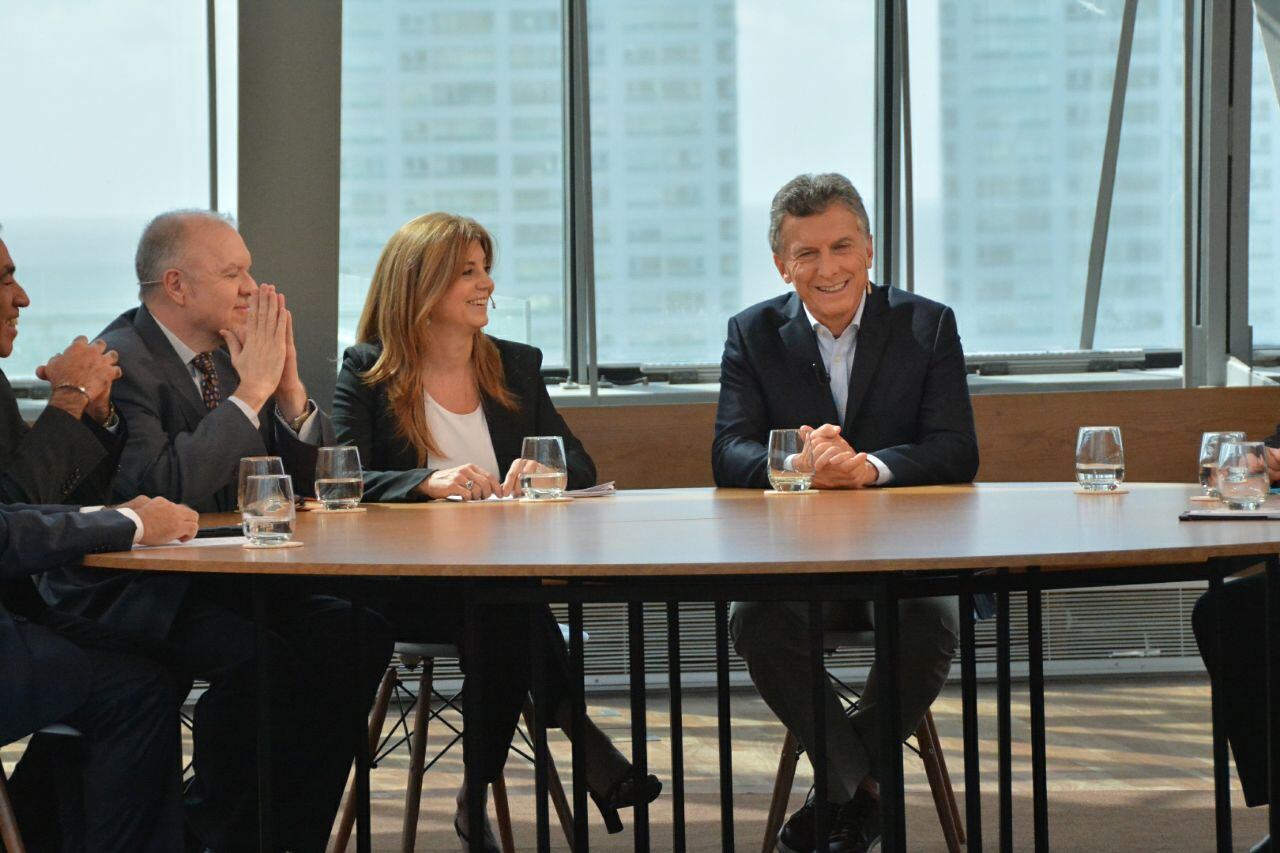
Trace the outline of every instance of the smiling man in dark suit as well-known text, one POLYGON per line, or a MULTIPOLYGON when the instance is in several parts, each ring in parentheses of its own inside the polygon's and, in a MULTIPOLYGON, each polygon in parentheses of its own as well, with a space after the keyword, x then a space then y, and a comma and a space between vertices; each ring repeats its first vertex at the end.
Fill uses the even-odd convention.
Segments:
MULTIPOLYGON (((842 489, 971 481, 978 468, 978 451, 961 347, 953 312, 939 303, 868 280, 874 250, 866 212, 857 190, 840 174, 802 175, 787 183, 773 199, 769 237, 777 271, 793 291, 752 306, 729 320, 712 457, 715 480, 721 486, 768 488, 766 444, 770 429, 801 428, 814 461, 813 488, 842 489)), ((861 853, 879 841, 879 805, 871 784, 878 750, 876 673, 873 668, 858 712, 848 721, 829 686, 825 706, 828 782, 834 817, 826 843, 814 838, 812 803, 792 816, 778 836, 779 850, 861 853)), ((732 611, 733 639, 765 701, 812 754, 814 740, 807 603, 737 602, 732 611)), ((955 598, 905 600, 900 606, 901 737, 914 730, 945 681, 958 644, 958 616, 955 598)), ((824 627, 840 630, 872 630, 871 602, 841 602, 824 605, 824 627)))
MULTIPOLYGON (((118 496, 154 492, 206 512, 235 510, 239 459, 245 456, 280 455, 299 492, 311 493, 318 444, 333 443, 328 418, 310 401, 298 372, 291 317, 282 294, 253 280, 250 253, 231 220, 210 211, 182 210, 159 215, 144 229, 135 258, 142 304, 123 313, 102 333, 107 345, 118 352, 124 375, 113 387, 112 398, 129 430, 115 487, 118 496)), ((254 743, 257 645, 247 586, 244 579, 70 568, 46 580, 42 591, 59 607, 165 645, 181 670, 211 682, 195 707, 194 780, 187 794, 188 826, 204 845, 215 850, 247 849, 257 843, 256 775, 254 743)), ((351 707, 350 674, 358 665, 368 702, 392 652, 386 623, 370 614, 364 660, 357 661, 350 604, 334 596, 313 594, 305 578, 292 578, 266 583, 270 621, 266 657, 272 673, 273 829, 276 844, 294 850, 323 850, 354 751, 340 710, 351 707)))

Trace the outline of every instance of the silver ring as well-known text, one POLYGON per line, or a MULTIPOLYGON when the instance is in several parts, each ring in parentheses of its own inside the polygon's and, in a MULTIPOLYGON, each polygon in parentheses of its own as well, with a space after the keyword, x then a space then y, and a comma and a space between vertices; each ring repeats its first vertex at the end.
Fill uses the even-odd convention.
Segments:
POLYGON ((464 484, 464 488, 469 491, 473 489, 474 484, 472 480, 467 480, 464 484))

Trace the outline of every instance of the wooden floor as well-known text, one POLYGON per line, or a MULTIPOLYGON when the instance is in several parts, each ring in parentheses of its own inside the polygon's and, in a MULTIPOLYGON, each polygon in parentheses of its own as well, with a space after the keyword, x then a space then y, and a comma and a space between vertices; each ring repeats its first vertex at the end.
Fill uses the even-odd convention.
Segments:
MULTIPOLYGON (((1213 849, 1212 774, 1207 682, 1201 677, 1052 681, 1046 691, 1052 848, 1061 851, 1207 851, 1213 849)), ((738 850, 758 851, 783 731, 753 691, 734 692, 734 834, 738 850)), ((690 850, 709 851, 721 849, 715 706, 713 693, 686 693, 684 721, 688 838, 690 850)), ((460 753, 456 749, 426 775, 418 850, 458 850, 451 826, 454 794, 460 781, 460 753)), ((406 761, 402 750, 387 758, 372 774, 375 851, 398 850, 406 761)), ((1014 731, 1015 850, 1031 850, 1030 823, 1029 711, 1020 685, 1015 684, 1014 731)), ((909 850, 926 852, 945 850, 920 762, 908 755, 907 772, 909 850)), ((984 684, 981 697, 984 836, 988 850, 994 847, 997 817, 995 800, 996 764, 994 686, 984 684)), ((531 768, 514 754, 508 765, 508 782, 518 848, 533 849, 533 778, 531 768)), ((963 769, 958 690, 949 688, 933 707, 963 809, 963 769)), ((649 752, 651 768, 666 781, 670 779, 669 726, 665 693, 649 695, 649 752)), ((626 751, 631 717, 626 696, 590 696, 590 712, 626 751)), ((1265 833, 1265 810, 1245 810, 1237 789, 1234 816, 1236 850, 1245 850, 1265 833)), ((651 812, 652 850, 670 850, 671 801, 664 793, 651 812)), ((626 833, 608 837, 595 814, 591 823, 591 850, 632 850, 630 814, 625 813, 626 833)), ((810 780, 807 763, 802 762, 792 803, 798 808, 810 780)), ((568 765, 567 742, 557 734, 551 740, 560 767, 568 765)), ((21 748, 13 744, 0 753, 9 767, 21 748)), ((442 725, 432 730, 432 745, 445 742, 442 725)), ((555 849, 568 849, 562 837, 552 836, 555 849)))

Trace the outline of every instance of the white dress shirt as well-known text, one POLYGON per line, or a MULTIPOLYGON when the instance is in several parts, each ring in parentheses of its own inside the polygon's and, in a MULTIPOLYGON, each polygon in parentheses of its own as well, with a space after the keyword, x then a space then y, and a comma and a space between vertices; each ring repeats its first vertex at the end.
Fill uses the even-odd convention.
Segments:
MULTIPOLYGON (((856 351, 857 337, 865 306, 866 298, 864 294, 852 320, 839 336, 835 336, 830 329, 817 320, 802 301, 802 306, 809 322, 815 333, 819 352, 829 383, 832 396, 838 415, 838 424, 843 426, 847 409, 849 385, 856 351)), ((872 485, 886 485, 892 481, 893 474, 884 463, 871 453, 866 458, 876 469, 879 475, 872 485)))
MULTIPOLYGON (((144 535, 145 531, 144 525, 140 517, 134 510, 122 507, 113 507, 112 510, 117 512, 129 519, 135 525, 135 529, 133 537, 133 544, 136 545, 140 543, 144 535)), ((97 512, 106 509, 106 507, 99 505, 81 507, 79 511, 83 513, 97 512)))
MULTIPOLYGON (((192 364, 193 359, 200 354, 188 346, 161 322, 156 318, 156 323, 186 367, 198 392, 203 397, 202 374, 199 368, 192 364)), ((308 400, 309 413, 296 433, 302 442, 314 444, 321 439, 318 430, 317 408, 308 400)), ((228 399, 235 404, 255 428, 260 428, 260 421, 257 413, 248 404, 233 393, 228 399)), ((277 410, 277 414, 281 422, 292 431, 292 427, 277 410)))

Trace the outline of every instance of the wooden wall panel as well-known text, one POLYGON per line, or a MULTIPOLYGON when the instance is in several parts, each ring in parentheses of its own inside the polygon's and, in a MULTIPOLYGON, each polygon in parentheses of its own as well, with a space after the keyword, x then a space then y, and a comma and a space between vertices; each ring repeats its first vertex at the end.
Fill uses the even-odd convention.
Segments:
MULTIPOLYGON (((1280 386, 1109 392, 1075 392, 984 395, 973 397, 982 460, 978 481, 1010 481, 1069 480, 1074 478, 1074 441, 1080 425, 1119 425, 1122 430, 1126 449, 1127 479, 1134 481, 1195 481, 1199 433, 1213 429, 1244 429, 1251 439, 1269 436, 1280 419, 1280 386)), ((710 454, 715 404, 675 404, 659 406, 628 406, 562 409, 562 413, 595 459, 602 480, 615 480, 620 488, 650 488, 712 485, 710 454)))

